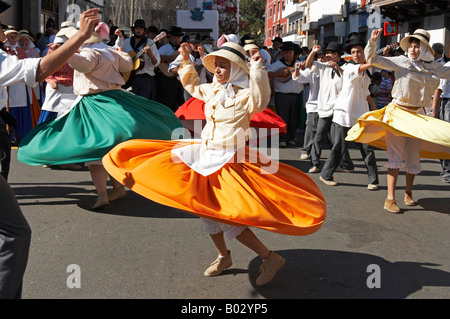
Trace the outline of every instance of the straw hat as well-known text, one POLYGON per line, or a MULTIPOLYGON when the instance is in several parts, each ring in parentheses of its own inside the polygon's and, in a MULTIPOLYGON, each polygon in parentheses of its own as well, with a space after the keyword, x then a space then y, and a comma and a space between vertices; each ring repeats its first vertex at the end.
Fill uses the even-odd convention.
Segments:
POLYGON ((409 46, 409 40, 412 38, 418 39, 421 43, 425 44, 430 50, 434 56, 435 52, 429 43, 430 39, 430 35, 426 30, 422 29, 418 29, 411 35, 407 36, 400 41, 400 47, 406 52, 408 52, 409 46))
POLYGON ((249 74, 249 69, 245 61, 246 53, 243 47, 238 44, 231 42, 227 42, 222 45, 218 51, 215 51, 207 55, 203 60, 204 65, 211 73, 215 73, 215 57, 222 57, 230 61, 235 63, 249 74))
MULTIPOLYGON (((93 32, 90 38, 83 43, 86 44, 90 44, 102 42, 104 40, 95 32, 93 32)), ((79 27, 79 25, 75 26, 77 27, 69 27, 65 32, 64 30, 64 34, 60 34, 69 38, 73 37, 78 31, 79 27)))
POLYGON ((245 40, 244 49, 246 51, 250 51, 248 50, 254 49, 258 50, 260 49, 259 46, 256 45, 253 39, 248 39, 250 40, 245 40))
POLYGON ((28 30, 20 30, 19 32, 21 36, 21 37, 25 37, 29 39, 30 42, 34 42, 36 40, 30 35, 28 30))
POLYGON ((62 36, 68 37, 67 34, 67 33, 73 29, 75 29, 76 31, 75 24, 76 23, 69 21, 64 21, 66 22, 62 22, 61 25, 60 29, 56 35, 56 37, 64 37, 62 36))
POLYGON ((21 35, 19 31, 16 30, 14 26, 8 25, 8 27, 5 31, 4 29, 4 34, 7 35, 12 33, 16 33, 18 37, 19 40, 21 36, 21 35))

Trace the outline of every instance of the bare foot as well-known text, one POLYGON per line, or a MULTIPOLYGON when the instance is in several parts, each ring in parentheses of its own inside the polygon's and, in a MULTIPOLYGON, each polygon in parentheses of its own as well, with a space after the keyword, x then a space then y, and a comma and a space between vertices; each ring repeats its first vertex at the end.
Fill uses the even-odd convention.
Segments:
POLYGON ((121 187, 114 187, 108 194, 108 199, 110 202, 124 197, 126 196, 126 191, 124 186, 119 186, 121 187))

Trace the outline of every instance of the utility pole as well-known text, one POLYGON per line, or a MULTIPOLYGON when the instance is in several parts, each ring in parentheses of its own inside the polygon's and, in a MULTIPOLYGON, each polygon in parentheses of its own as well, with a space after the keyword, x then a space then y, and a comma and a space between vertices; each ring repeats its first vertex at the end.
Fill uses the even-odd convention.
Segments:
POLYGON ((131 19, 130 23, 130 26, 133 26, 134 22, 134 0, 131 0, 131 6, 130 21, 131 19))

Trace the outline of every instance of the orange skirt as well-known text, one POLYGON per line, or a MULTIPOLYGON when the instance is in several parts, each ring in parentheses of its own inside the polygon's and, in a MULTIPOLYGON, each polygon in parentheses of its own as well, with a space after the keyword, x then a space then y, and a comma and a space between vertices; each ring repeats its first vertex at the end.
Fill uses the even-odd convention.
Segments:
POLYGON ((220 169, 209 176, 201 175, 172 155, 172 148, 187 146, 192 142, 148 140, 131 140, 115 146, 103 159, 103 164, 110 175, 135 192, 153 201, 182 210, 201 217, 233 225, 255 227, 282 234, 299 236, 313 234, 323 225, 326 213, 326 202, 323 195, 315 183, 305 173, 291 166, 274 161, 266 162, 249 156, 248 146, 243 157, 237 155, 220 169), (266 167, 277 168, 275 173, 267 175, 266 167))

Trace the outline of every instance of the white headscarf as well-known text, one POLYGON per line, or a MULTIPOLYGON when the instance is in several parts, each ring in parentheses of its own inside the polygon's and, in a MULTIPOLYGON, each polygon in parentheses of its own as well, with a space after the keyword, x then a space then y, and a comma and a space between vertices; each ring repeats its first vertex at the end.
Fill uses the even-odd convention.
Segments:
MULTIPOLYGON (((227 83, 223 84, 218 94, 218 101, 224 101, 228 98, 234 98, 235 94, 233 89, 233 85, 243 88, 249 88, 249 77, 248 73, 234 62, 230 61, 231 66, 230 71, 230 75, 229 79, 227 83)), ((217 82, 216 76, 214 76, 213 81, 217 82)))
POLYGON ((108 46, 102 42, 98 42, 98 43, 87 44, 83 44, 80 48, 80 50, 85 49, 85 48, 95 50, 105 55, 110 61, 114 61, 115 60, 114 56, 111 52, 108 46))
POLYGON ((419 56, 415 59, 412 59, 412 58, 408 49, 408 57, 415 68, 420 71, 424 69, 417 64, 420 60, 427 62, 431 62, 434 61, 434 56, 428 46, 424 45, 421 41, 419 41, 420 45, 420 52, 419 56))

